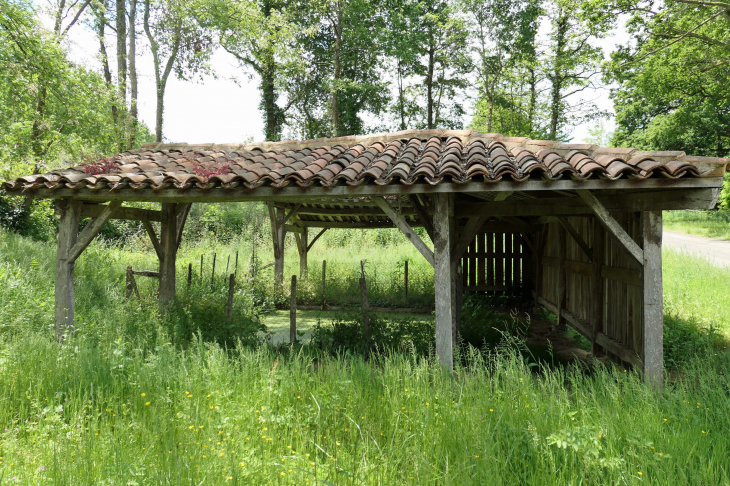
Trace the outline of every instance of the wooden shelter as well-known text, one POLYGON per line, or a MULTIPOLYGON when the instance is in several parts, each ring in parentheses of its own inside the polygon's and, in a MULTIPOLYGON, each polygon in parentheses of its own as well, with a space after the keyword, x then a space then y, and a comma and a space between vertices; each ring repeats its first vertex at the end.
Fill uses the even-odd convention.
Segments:
POLYGON ((201 202, 267 201, 271 217, 276 279, 283 279, 285 233, 295 233, 301 262, 300 278, 306 276, 307 252, 323 232, 330 228, 398 227, 434 268, 436 295, 436 351, 445 368, 453 368, 453 346, 458 330, 458 290, 531 293, 538 302, 587 337, 595 348, 643 370, 646 376, 658 383, 662 381, 662 278, 661 265, 662 209, 708 209, 716 205, 728 159, 691 157, 681 152, 643 152, 629 148, 603 148, 586 144, 568 144, 465 131, 429 130, 305 141, 235 145, 149 144, 111 158, 6 182, 2 186, 7 193, 55 199, 60 221, 56 269, 55 323, 59 339, 74 328, 74 262, 110 218, 139 220, 145 225, 160 261, 160 300, 164 303, 175 299, 176 255, 191 203, 201 202), (161 202, 160 210, 145 210, 121 205, 127 201, 161 202), (422 226, 434 244, 428 245, 413 228, 422 226), (79 234, 79 223, 83 218, 92 219, 79 234), (152 222, 161 223, 158 235, 152 222))

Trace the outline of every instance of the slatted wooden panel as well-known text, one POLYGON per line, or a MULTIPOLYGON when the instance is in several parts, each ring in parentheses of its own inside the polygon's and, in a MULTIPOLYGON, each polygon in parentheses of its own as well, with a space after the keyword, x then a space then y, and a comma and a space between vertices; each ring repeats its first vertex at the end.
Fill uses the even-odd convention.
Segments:
POLYGON ((524 243, 519 232, 485 232, 477 235, 462 259, 464 291, 476 291, 512 295, 526 293, 532 288, 534 275, 532 257, 530 251, 524 243))
MULTIPOLYGON (((603 333, 609 338, 639 356, 643 358, 643 306, 642 269, 604 229, 605 246, 603 254, 596 256, 602 264, 604 290, 601 304, 603 311, 603 333)), ((590 331, 593 324, 590 320, 591 298, 591 261, 569 233, 566 237, 566 302, 565 309, 590 331)), ((559 231, 565 231, 560 222, 549 223, 546 240, 538 251, 543 251, 542 290, 539 296, 555 308, 560 299, 558 293, 559 271, 558 261, 559 251, 559 231)), ((616 220, 640 246, 642 233, 640 213, 611 213, 616 220)), ((592 217, 571 217, 567 219, 589 247, 593 247, 593 225, 600 224, 592 217)))

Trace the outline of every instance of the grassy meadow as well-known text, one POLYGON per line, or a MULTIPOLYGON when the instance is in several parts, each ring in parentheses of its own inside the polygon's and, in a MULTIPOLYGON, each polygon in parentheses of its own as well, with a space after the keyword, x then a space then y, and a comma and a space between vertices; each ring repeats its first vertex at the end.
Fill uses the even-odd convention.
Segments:
POLYGON ((668 230, 697 235, 706 237, 726 240, 730 240, 730 211, 701 211, 665 211, 663 220, 664 228, 668 230))
MULTIPOLYGON (((124 268, 129 264, 141 269, 155 269, 153 251, 94 243, 76 264, 77 334, 68 345, 59 345, 52 339, 54 244, 35 242, 0 230, 0 484, 121 484, 438 485, 530 484, 534 485, 677 484, 730 485, 730 415, 727 411, 730 368, 730 353, 723 344, 730 333, 730 305, 721 285, 730 278, 730 270, 716 269, 700 260, 665 250, 666 349, 671 381, 659 392, 645 385, 637 374, 617 368, 586 369, 580 365, 552 368, 530 364, 519 341, 505 343, 495 352, 465 350, 454 377, 442 373, 433 357, 404 352, 362 355, 329 353, 306 345, 292 350, 259 345, 231 345, 194 337, 184 341, 224 301, 223 260, 239 251, 239 286, 236 291, 237 315, 256 324, 266 323, 266 309, 276 305, 276 296, 269 299, 269 268, 252 279, 250 260, 267 264, 271 251, 242 240, 214 243, 205 239, 183 246, 179 261, 179 288, 186 310, 164 316, 158 311, 149 279, 138 279, 144 303, 124 300, 124 268), (193 262, 198 279, 188 294, 185 289, 187 263, 193 262), (218 277, 210 291, 210 262, 216 251, 218 277), (199 282, 200 253, 204 254, 204 280, 199 282)), ((419 254, 403 241, 335 241, 326 234, 310 252, 310 282, 301 286, 302 303, 321 301, 321 260, 327 260, 326 300, 331 304, 356 303, 359 262, 365 260, 372 305, 402 306, 402 261, 409 260, 411 278, 410 301, 426 304, 433 296, 433 277, 419 254)), ((287 249, 287 276, 299 272, 294 247, 287 249)))

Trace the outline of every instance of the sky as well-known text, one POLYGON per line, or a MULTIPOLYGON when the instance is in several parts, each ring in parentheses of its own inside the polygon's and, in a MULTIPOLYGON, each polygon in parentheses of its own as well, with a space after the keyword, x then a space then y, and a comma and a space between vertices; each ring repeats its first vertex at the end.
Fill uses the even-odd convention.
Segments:
MULTIPOLYGON (((259 100, 258 81, 250 72, 239 67, 234 57, 220 49, 212 57, 210 63, 216 75, 206 75, 194 82, 178 80, 172 73, 166 88, 163 134, 164 141, 195 143, 240 143, 246 141, 260 142, 264 140, 264 127, 262 115, 258 108, 259 100)), ((140 118, 154 133, 155 119, 155 87, 153 61, 142 32, 138 36, 138 105, 140 118)), ((98 41, 94 32, 82 25, 77 25, 70 31, 69 46, 71 59, 100 71, 101 65, 98 59, 98 41)), ((608 96, 608 88, 597 90, 585 90, 580 96, 584 99, 593 99, 599 109, 613 113, 611 101, 608 96)), ((611 35, 599 41, 607 56, 616 44, 624 44, 628 36, 618 27, 611 35)), ((573 142, 582 142, 589 134, 588 130, 592 125, 576 126, 572 132, 573 142)), ((111 56, 115 40, 110 35, 107 39, 107 46, 111 56)), ((608 130, 613 130, 613 119, 604 121, 604 127, 608 130)), ((112 69, 116 59, 110 59, 112 69)), ((467 116, 465 127, 471 121, 467 116)))

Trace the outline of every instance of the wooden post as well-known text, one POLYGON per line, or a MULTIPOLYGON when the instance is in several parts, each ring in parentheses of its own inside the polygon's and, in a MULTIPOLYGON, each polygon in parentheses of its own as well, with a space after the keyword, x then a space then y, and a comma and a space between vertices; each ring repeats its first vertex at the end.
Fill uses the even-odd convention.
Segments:
POLYGON ((297 307, 296 294, 296 276, 292 275, 291 281, 290 304, 290 342, 293 346, 295 344, 297 339, 296 326, 296 311, 297 307))
POLYGON ((558 312, 557 319, 558 328, 564 325, 564 321, 562 316, 562 312, 566 306, 566 270, 565 266, 566 256, 566 247, 567 243, 566 239, 566 231, 560 224, 555 224, 555 227, 558 232, 559 243, 558 266, 557 307, 558 312))
POLYGON ((67 331, 69 337, 73 335, 74 329, 74 307, 75 303, 74 288, 74 263, 69 260, 70 252, 77 240, 81 209, 81 202, 72 200, 59 203, 61 214, 59 226, 56 266, 55 291, 55 338, 60 342, 64 341, 67 331))
POLYGON ((235 275, 230 273, 229 282, 228 300, 227 305, 227 322, 230 323, 232 318, 233 299, 235 286, 235 275))
POLYGON ((591 289, 590 293, 591 297, 591 316, 592 336, 591 340, 592 348, 591 352, 594 358, 598 355, 600 347, 596 344, 596 335, 603 332, 604 298, 604 281, 601 274, 605 256, 605 231, 603 227, 599 222, 597 218, 593 218, 593 232, 591 282, 591 289))
POLYGON ((227 259, 226 269, 224 275, 228 274, 228 272, 230 261, 230 254, 227 259))
POLYGON ((176 204, 172 203, 162 203, 163 220, 161 224, 161 238, 160 243, 163 257, 159 266, 160 281, 159 290, 159 299, 162 304, 174 301, 175 297, 176 271, 176 256, 178 245, 178 228, 176 210, 176 204))
POLYGON ((189 263, 188 269, 187 286, 187 287, 188 292, 191 286, 192 278, 192 263, 189 263))
POLYGON ((369 345, 370 341, 370 318, 369 320, 370 308, 367 293, 366 280, 364 274, 359 280, 360 289, 363 312, 363 331, 366 343, 369 345))
POLYGON ((211 283, 211 289, 213 289, 214 285, 214 279, 216 260, 217 255, 214 251, 213 261, 212 264, 211 283))
POLYGON ((644 328, 643 337, 643 362, 645 379, 660 388, 663 382, 663 293, 662 270, 662 211, 647 211, 642 213, 643 253, 643 321, 644 328))
POLYGON ((322 290, 321 294, 322 300, 322 305, 321 309, 323 310, 325 305, 325 293, 326 271, 326 260, 323 260, 322 267, 322 290))
POLYGON ((131 265, 128 265, 126 272, 126 297, 127 299, 131 298, 133 293, 137 298, 139 300, 141 300, 140 294, 137 287, 133 269, 131 265))
POLYGON ((235 261, 235 265, 234 274, 237 275, 238 261, 239 253, 237 249, 236 254, 235 261))
POLYGON ((308 228, 304 226, 300 235, 298 235, 299 247, 300 269, 299 274, 301 279, 306 279, 308 275, 308 228))
POLYGON ((457 266, 455 278, 455 308, 456 310, 454 319, 455 323, 454 341, 456 344, 460 331, 460 325, 461 313, 463 305, 463 296, 464 292, 463 287, 463 270, 460 262, 457 266))
POLYGON ((408 289, 409 271, 408 262, 406 259, 404 266, 404 295, 406 306, 408 302, 408 289))
POLYGON ((203 254, 201 254, 200 261, 200 282, 202 286, 203 280, 203 254))
POLYGON ((285 239, 284 210, 280 208, 274 208, 273 204, 269 202, 269 212, 271 220, 274 250, 275 263, 274 267, 275 283, 280 290, 283 284, 284 260, 284 245, 285 239))
POLYGON ((436 351, 442 366, 449 371, 453 371, 453 284, 452 271, 454 267, 451 262, 451 252, 453 240, 454 196, 451 192, 435 195, 434 234, 435 300, 436 322, 436 351))

